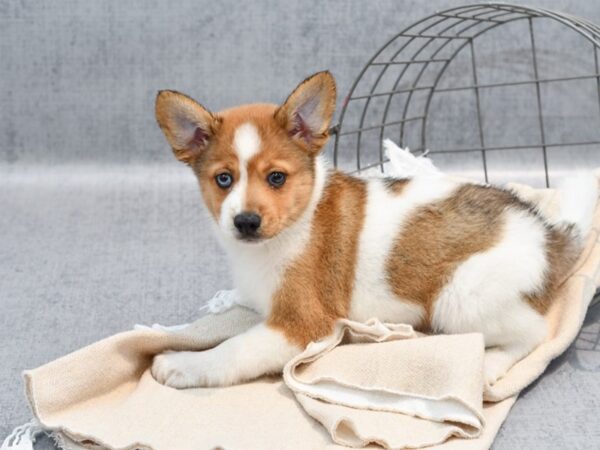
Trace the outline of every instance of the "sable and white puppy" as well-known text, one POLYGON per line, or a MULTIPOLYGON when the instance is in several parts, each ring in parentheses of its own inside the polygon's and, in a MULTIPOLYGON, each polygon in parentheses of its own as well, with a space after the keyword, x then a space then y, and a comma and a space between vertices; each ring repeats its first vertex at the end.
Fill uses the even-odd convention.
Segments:
POLYGON ((589 228, 598 193, 595 177, 581 177, 566 191, 562 222, 550 224, 530 205, 507 190, 461 181, 441 175, 416 175, 409 179, 359 179, 326 167, 319 154, 327 140, 336 98, 334 78, 327 72, 320 72, 301 83, 282 105, 252 104, 212 113, 187 96, 173 91, 160 91, 156 103, 157 120, 178 159, 190 165, 198 179, 204 201, 217 226, 217 234, 230 258, 235 285, 242 303, 264 315, 264 322, 208 351, 168 353, 156 357, 151 371, 158 381, 177 388, 228 385, 278 371, 308 344, 329 334, 339 317, 362 321, 375 317, 386 322, 409 323, 418 329, 441 333, 482 332, 488 349, 485 363, 487 382, 492 383, 545 339, 547 331, 544 315, 554 294, 581 251, 582 238, 589 228))

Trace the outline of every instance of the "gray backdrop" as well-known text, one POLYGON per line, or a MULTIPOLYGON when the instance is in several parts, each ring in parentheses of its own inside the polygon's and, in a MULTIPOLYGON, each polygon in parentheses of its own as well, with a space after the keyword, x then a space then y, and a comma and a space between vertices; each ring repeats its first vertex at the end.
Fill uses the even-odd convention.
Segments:
MULTIPOLYGON (((364 63, 391 35, 432 11, 459 5, 466 1, 313 1, 291 2, 259 1, 76 1, 45 2, 0 0, 0 307, 0 441, 12 428, 30 417, 22 391, 20 373, 139 322, 181 323, 196 317, 198 307, 218 289, 230 287, 229 274, 221 251, 211 236, 192 175, 174 161, 152 115, 156 90, 167 88, 182 90, 215 110, 245 102, 282 100, 299 81, 316 70, 330 69, 338 80, 340 100, 364 63)), ((598 345, 598 307, 587 317, 586 338, 553 365, 547 376, 524 394, 501 432, 495 448, 589 448, 600 441, 597 416, 600 400, 598 345)), ((584 16, 600 24, 600 1, 551 0, 529 3, 584 16)), ((575 117, 577 108, 563 95, 554 108, 575 117)), ((579 165, 600 165, 596 148, 579 165)), ((458 128, 450 121, 441 136, 456 134, 458 128)))
MULTIPOLYGON (((153 105, 156 90, 168 88, 184 91, 214 110, 253 101, 280 102, 306 76, 318 70, 330 69, 338 80, 340 100, 364 63, 388 38, 414 21, 437 10, 468 3, 464 1, 353 0, 284 2, 270 1, 155 1, 151 0, 101 1, 64 0, 56 2, 2 1, 0 8, 0 162, 28 164, 95 163, 110 164, 170 162, 163 138, 154 122, 153 105)), ((600 22, 600 3, 593 0, 551 0, 528 3, 568 12, 600 22)))

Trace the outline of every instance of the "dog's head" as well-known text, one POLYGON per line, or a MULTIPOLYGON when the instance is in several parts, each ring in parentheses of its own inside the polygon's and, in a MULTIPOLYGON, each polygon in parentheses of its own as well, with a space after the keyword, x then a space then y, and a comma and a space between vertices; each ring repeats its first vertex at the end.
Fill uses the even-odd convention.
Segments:
POLYGON ((176 157, 191 166, 197 176, 206 206, 225 235, 246 242, 260 242, 274 237, 297 220, 308 206, 315 183, 315 160, 328 138, 328 130, 335 107, 335 80, 329 72, 320 72, 303 81, 292 93, 282 105, 260 104, 244 105, 213 114, 191 98, 174 91, 160 91, 156 100, 156 117, 176 157))

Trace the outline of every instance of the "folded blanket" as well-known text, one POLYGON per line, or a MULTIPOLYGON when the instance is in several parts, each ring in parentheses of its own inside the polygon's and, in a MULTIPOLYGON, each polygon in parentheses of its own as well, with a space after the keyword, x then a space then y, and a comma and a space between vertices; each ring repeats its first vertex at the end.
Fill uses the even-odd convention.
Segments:
POLYGON ((284 370, 284 380, 306 412, 325 426, 335 442, 353 447, 363 447, 374 441, 388 448, 402 448, 429 445, 443 442, 450 436, 473 438, 479 436, 485 422, 482 407, 482 368, 484 352, 484 342, 481 334, 472 334, 423 337, 416 339, 417 335, 408 325, 384 325, 375 319, 363 324, 341 319, 337 325, 333 338, 309 345, 305 352, 293 360, 284 370), (353 344, 336 347, 346 337, 351 337, 353 344))
MULTIPOLYGON (((206 316, 179 331, 136 330, 115 335, 34 370, 25 372, 26 390, 34 415, 44 429, 51 430, 64 448, 184 450, 213 449, 331 449, 353 447, 415 448, 429 446, 438 449, 485 449, 489 447, 519 392, 542 373, 552 359, 564 351, 577 335, 600 278, 600 207, 584 252, 548 312, 551 333, 547 341, 518 363, 494 385, 484 387, 482 373, 484 351, 482 335, 476 334, 426 336, 415 333, 408 325, 384 324, 374 319, 364 324, 340 319, 332 336, 311 345, 285 367, 283 377, 268 377, 232 387, 177 390, 160 385, 149 373, 152 356, 165 350, 200 350, 209 348, 255 324, 259 318, 247 309, 236 307, 222 314, 206 316)), ((549 216, 556 201, 554 191, 517 188, 521 195, 536 202, 549 216)))

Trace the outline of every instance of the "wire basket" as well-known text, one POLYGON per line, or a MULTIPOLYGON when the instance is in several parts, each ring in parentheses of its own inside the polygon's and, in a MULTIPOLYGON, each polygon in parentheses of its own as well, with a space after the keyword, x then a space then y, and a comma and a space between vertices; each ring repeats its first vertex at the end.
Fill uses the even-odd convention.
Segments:
POLYGON ((444 170, 492 182, 520 181, 539 187, 548 186, 566 170, 600 162, 600 74, 599 66, 600 28, 587 20, 544 9, 500 3, 485 3, 458 7, 436 13, 413 24, 389 40, 367 63, 354 82, 342 106, 337 125, 330 130, 334 135, 333 159, 335 166, 354 172, 377 169, 386 172, 386 162, 381 140, 389 138, 417 153, 428 151, 437 166, 444 170))

